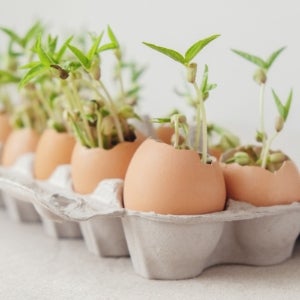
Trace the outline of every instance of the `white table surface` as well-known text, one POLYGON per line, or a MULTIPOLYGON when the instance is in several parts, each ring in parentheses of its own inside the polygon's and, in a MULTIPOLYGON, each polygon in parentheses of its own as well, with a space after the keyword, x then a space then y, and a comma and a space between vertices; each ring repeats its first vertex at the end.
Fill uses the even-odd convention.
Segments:
POLYGON ((193 279, 177 281, 161 281, 144 279, 135 274, 129 258, 120 258, 114 259, 100 258, 88 253, 82 240, 58 240, 45 236, 41 224, 17 223, 10 220, 6 212, 0 208, 0 299, 6 300, 13 299, 98 299, 190 299, 249 299, 296 300, 300 299, 300 242, 296 244, 292 258, 282 264, 266 267, 257 267, 234 265, 215 266, 206 270, 198 277, 193 279))

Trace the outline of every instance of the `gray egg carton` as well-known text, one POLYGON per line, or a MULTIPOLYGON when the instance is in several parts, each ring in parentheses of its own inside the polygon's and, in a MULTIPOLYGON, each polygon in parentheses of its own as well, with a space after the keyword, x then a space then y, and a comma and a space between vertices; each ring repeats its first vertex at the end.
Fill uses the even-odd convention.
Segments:
POLYGON ((2 192, 0 190, 0 209, 1 209, 5 208, 5 204, 3 198, 2 192))
POLYGON ((122 208, 122 197, 123 181, 118 179, 105 180, 100 182, 96 190, 91 195, 81 195, 74 193, 70 187, 68 168, 67 166, 58 169, 51 181, 44 182, 36 181, 0 168, 0 188, 14 198, 32 202, 42 216, 55 223, 72 222, 79 224, 87 246, 88 250, 96 255, 117 257, 130 255, 135 272, 144 277, 152 279, 165 279, 170 280, 191 278, 199 275, 209 267, 220 264, 243 264, 259 266, 278 264, 289 258, 292 254, 296 240, 300 232, 300 203, 296 202, 288 205, 280 205, 269 207, 255 207, 250 204, 229 200, 224 211, 202 215, 180 216, 130 211, 122 208), (63 183, 59 186, 54 184, 56 180, 63 183))
MULTIPOLYGON (((11 219, 17 222, 40 222, 41 219, 35 208, 32 203, 28 201, 24 201, 24 200, 21 194, 18 198, 13 197, 10 193, 7 193, 5 189, 0 190, 2 203, 11 219)), ((21 174, 23 176, 32 179, 32 165, 34 157, 33 153, 28 153, 20 158, 16 163, 16 164, 11 167, 7 171, 21 174)))

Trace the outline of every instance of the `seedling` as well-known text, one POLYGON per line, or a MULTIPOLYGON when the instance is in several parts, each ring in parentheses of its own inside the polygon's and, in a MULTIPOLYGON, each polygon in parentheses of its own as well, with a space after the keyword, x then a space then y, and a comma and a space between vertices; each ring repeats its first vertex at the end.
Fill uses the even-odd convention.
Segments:
MULTIPOLYGON (((44 45, 40 36, 37 40, 34 50, 38 57, 38 61, 27 66, 29 70, 20 83, 20 88, 32 83, 39 83, 43 86, 45 77, 58 91, 56 98, 60 102, 64 102, 62 117, 70 127, 81 144, 89 148, 99 147, 109 149, 121 142, 134 140, 135 136, 133 128, 126 120, 138 117, 133 108, 139 97, 140 88, 139 80, 145 68, 139 68, 135 62, 124 61, 123 54, 119 43, 110 26, 106 31, 109 42, 103 43, 105 31, 96 36, 90 35, 90 46, 83 45, 75 46, 72 37, 68 38, 57 51, 56 48, 56 39, 48 39, 48 44, 44 45), (100 55, 105 52, 113 52, 116 62, 114 77, 117 83, 117 94, 112 94, 104 82, 102 72, 100 55), (126 85, 123 77, 125 70, 130 72, 130 82, 126 85)), ((64 124, 60 119, 59 125, 64 124)), ((52 107, 48 104, 48 109, 52 107)))
MULTIPOLYGON (((208 82, 208 66, 205 65, 201 80, 197 83, 197 64, 193 60, 201 50, 220 35, 213 35, 198 41, 188 48, 184 55, 172 49, 171 49, 144 42, 145 45, 169 57, 183 66, 186 70, 187 78, 187 82, 193 86, 195 93, 195 101, 194 105, 196 112, 196 136, 194 145, 185 145, 188 147, 196 151, 199 149, 201 137, 202 137, 202 151, 201 155, 203 164, 208 162, 208 144, 207 127, 206 112, 204 102, 207 98, 210 91, 217 86, 208 82)), ((174 127, 179 129, 181 116, 175 115, 172 121, 174 127), (176 119, 178 123, 176 126, 176 119)))
POLYGON ((31 26, 23 36, 20 35, 11 29, 5 27, 1 27, 0 30, 8 36, 9 40, 7 52, 5 56, 5 63, 0 71, 0 82, 1 90, 4 94, 3 99, 1 96, 2 110, 12 115, 13 127, 20 128, 26 127, 35 129, 40 132, 45 127, 46 115, 39 101, 36 97, 32 97, 32 88, 23 91, 18 102, 12 104, 12 101, 10 92, 4 89, 8 86, 16 87, 22 76, 21 64, 25 61, 31 62, 34 56, 31 50, 34 44, 36 36, 45 30, 44 26, 39 22, 37 22, 31 26))
POLYGON ((254 74, 253 78, 260 85, 259 102, 259 110, 260 122, 259 129, 256 134, 256 140, 262 145, 261 150, 259 155, 249 155, 249 152, 242 150, 235 154, 235 157, 229 159, 228 162, 237 162, 243 165, 248 164, 260 165, 262 167, 270 170, 274 170, 274 164, 282 163, 287 158, 281 152, 273 153, 270 152, 271 145, 274 140, 282 130, 288 116, 293 96, 292 88, 284 105, 274 90, 272 89, 273 98, 278 111, 278 115, 275 122, 275 132, 268 138, 265 128, 265 114, 264 110, 265 100, 265 90, 267 79, 268 71, 275 61, 285 48, 284 46, 271 54, 267 60, 264 60, 257 56, 238 50, 231 50, 235 53, 259 67, 254 74))

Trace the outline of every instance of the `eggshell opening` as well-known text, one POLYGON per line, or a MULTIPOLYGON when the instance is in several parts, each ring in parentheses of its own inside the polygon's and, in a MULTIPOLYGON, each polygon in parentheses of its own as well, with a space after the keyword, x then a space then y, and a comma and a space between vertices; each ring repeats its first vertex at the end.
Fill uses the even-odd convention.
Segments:
POLYGON ((222 164, 222 167, 226 184, 227 196, 235 200, 247 202, 257 206, 267 206, 292 203, 296 201, 300 201, 300 177, 299 172, 296 166, 292 161, 289 160, 284 162, 279 170, 272 172, 258 166, 241 166, 235 163, 233 164, 222 164))
POLYGON ((7 139, 3 149, 2 156, 2 166, 9 166, 13 165, 20 156, 26 153, 35 152, 40 136, 35 130, 28 128, 20 129, 13 130, 7 139))
POLYGON ((189 150, 176 150, 172 146, 149 139, 148 138, 139 148, 133 157, 126 174, 124 185, 124 205, 127 209, 165 214, 185 215, 206 213, 220 211, 224 209, 226 196, 225 185, 221 168, 217 162, 210 164, 203 164, 196 152, 189 150))
POLYGON ((133 142, 126 142, 120 143, 108 150, 100 148, 87 148, 76 142, 72 155, 71 162, 71 173, 74 190, 79 193, 86 194, 93 192, 99 182, 103 180, 103 179, 116 178, 124 179, 127 168, 134 153, 141 143, 141 136, 133 142))
POLYGON ((66 164, 70 164, 72 152, 75 145, 75 140, 73 136, 66 132, 60 133, 52 129, 47 129, 42 134, 37 146, 35 159, 34 166, 34 177, 41 180, 49 178, 54 171, 59 165, 66 164))

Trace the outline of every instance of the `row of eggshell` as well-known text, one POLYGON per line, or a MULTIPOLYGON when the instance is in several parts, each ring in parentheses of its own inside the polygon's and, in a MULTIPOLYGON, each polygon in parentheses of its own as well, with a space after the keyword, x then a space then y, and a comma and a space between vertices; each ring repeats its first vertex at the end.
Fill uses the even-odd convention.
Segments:
MULTIPOLYGON (((48 179, 57 166, 63 164, 71 164, 71 173, 74 190, 81 194, 91 194, 102 179, 117 178, 125 179, 124 186, 124 205, 127 209, 143 211, 153 211, 157 213, 181 215, 200 214, 220 211, 224 209, 228 197, 238 200, 245 201, 258 206, 266 206, 289 203, 300 200, 300 177, 297 167, 292 161, 287 161, 277 172, 272 173, 259 167, 241 166, 235 164, 225 165, 216 161, 211 164, 202 164, 197 153, 190 150, 177 150, 166 143, 162 143, 152 139, 147 139, 141 134, 137 134, 137 139, 133 142, 127 142, 121 143, 108 151, 100 148, 88 149, 75 142, 75 138, 68 133, 59 133, 51 129, 46 129, 41 136, 31 129, 21 129, 10 132, 3 140, 4 144, 2 156, 2 165, 6 167, 12 165, 20 155, 29 152, 35 152, 34 173, 35 178, 39 180, 48 179)), ((161 140, 169 141, 164 136, 158 132, 161 140)), ((0 119, 0 123, 4 120, 0 119)))

